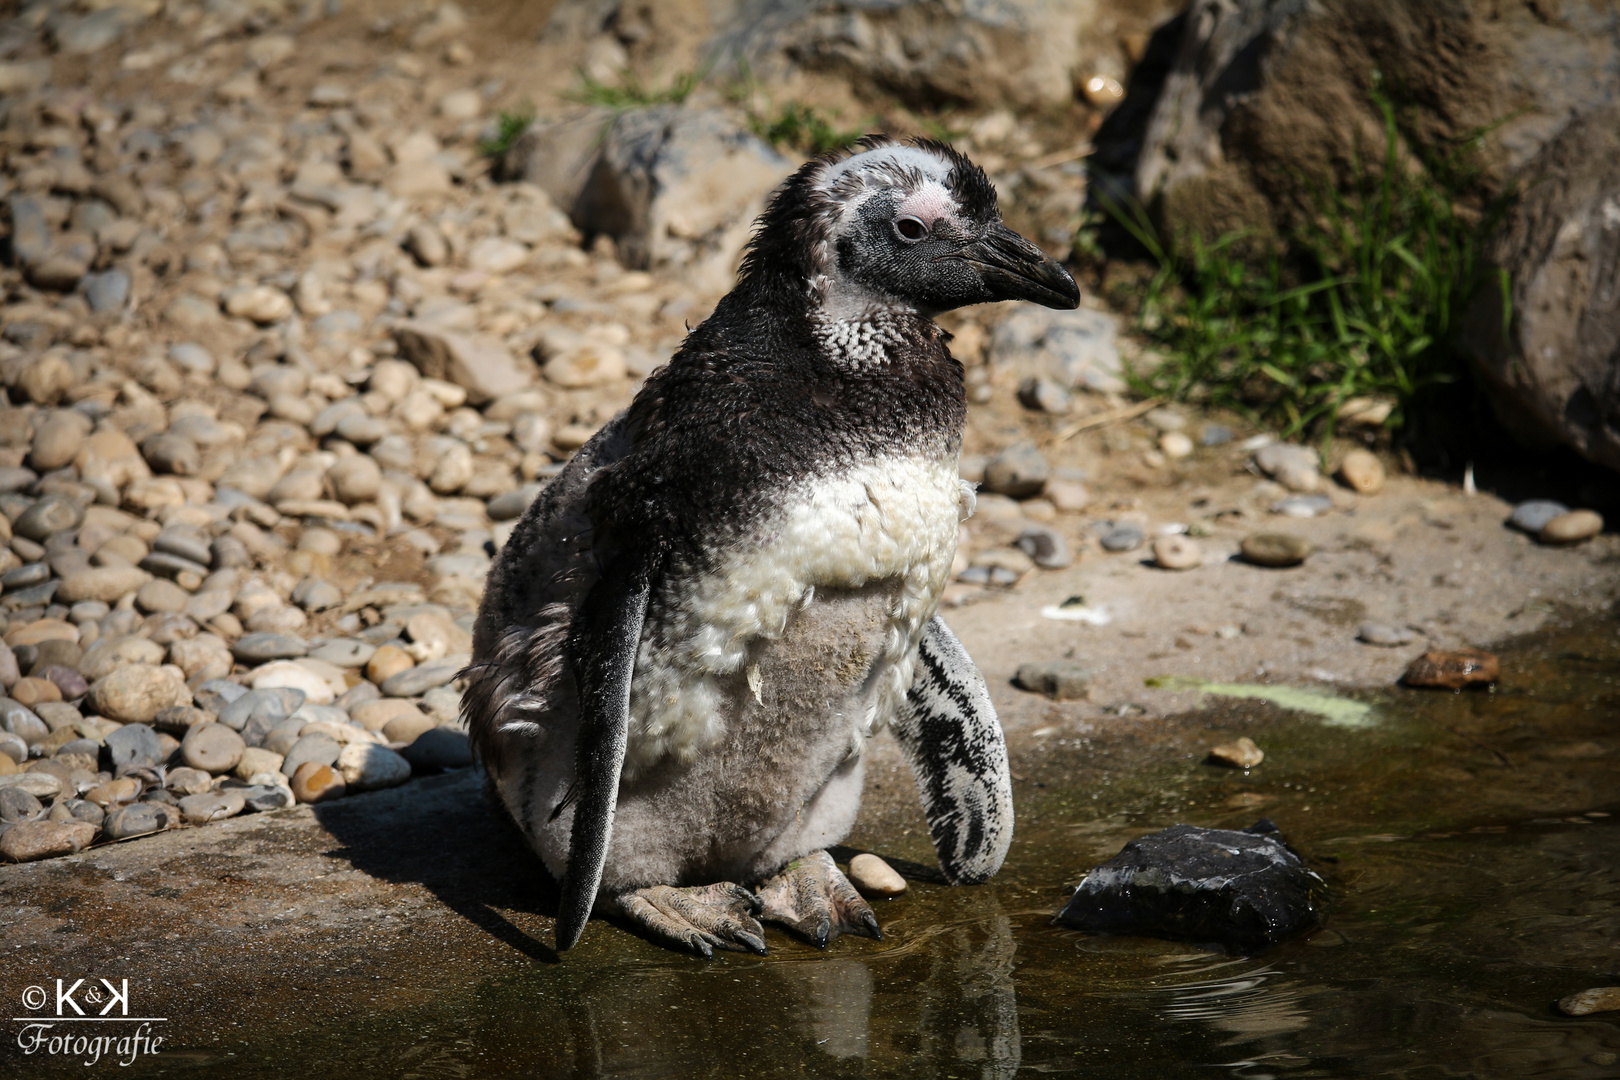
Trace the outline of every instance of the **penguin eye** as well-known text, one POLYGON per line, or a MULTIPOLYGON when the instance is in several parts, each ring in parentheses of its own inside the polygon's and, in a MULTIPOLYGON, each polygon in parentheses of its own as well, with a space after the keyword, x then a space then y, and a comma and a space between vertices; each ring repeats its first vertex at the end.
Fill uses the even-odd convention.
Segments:
POLYGON ((917 241, 926 237, 929 233, 929 227, 917 217, 905 216, 896 220, 895 227, 898 233, 905 239, 909 241, 917 241))

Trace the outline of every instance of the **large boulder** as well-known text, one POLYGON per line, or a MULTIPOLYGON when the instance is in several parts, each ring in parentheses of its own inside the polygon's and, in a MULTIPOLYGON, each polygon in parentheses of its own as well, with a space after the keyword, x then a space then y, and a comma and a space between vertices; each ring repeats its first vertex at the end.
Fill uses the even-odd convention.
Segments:
POLYGON ((614 237, 621 261, 633 268, 684 268, 690 284, 713 291, 728 287, 753 220, 763 208, 766 195, 788 175, 793 165, 745 128, 739 119, 721 109, 690 110, 675 106, 654 106, 606 116, 599 112, 558 122, 537 124, 518 140, 503 166, 507 172, 541 186, 583 232, 614 237))
POLYGON ((1611 106, 1575 121, 1524 170, 1525 190, 1487 249, 1488 271, 1506 271, 1511 282, 1509 320, 1504 320, 1502 289, 1488 285, 1480 290, 1464 318, 1462 343, 1492 396, 1495 410, 1506 426, 1530 444, 1563 443, 1595 462, 1620 470, 1620 106, 1611 106))
POLYGON ((1381 116, 1369 93, 1376 71, 1402 110, 1403 129, 1429 147, 1459 146, 1479 131, 1492 130, 1484 145, 1484 186, 1494 190, 1515 174, 1569 123, 1620 96, 1620 29, 1606 0, 1568 0, 1554 7, 1471 0, 1196 0, 1182 22, 1181 39, 1160 86, 1132 84, 1131 95, 1158 93, 1143 130, 1102 132, 1102 143, 1123 141, 1132 147, 1131 160, 1108 162, 1143 203, 1151 205, 1172 235, 1188 228, 1209 237, 1243 228, 1263 236, 1311 207, 1323 180, 1344 182, 1361 162, 1381 160, 1385 138, 1381 116))
POLYGON ((930 108, 942 105, 1037 107, 1063 106, 1072 102, 1075 71, 1082 65, 1083 33, 1093 27, 1100 3, 1077 4, 1063 0, 769 0, 667 0, 656 5, 625 4, 617 0, 565 0, 552 12, 541 46, 572 72, 582 55, 599 76, 631 60, 647 70, 701 70, 722 79, 744 76, 776 94, 826 102, 851 88, 868 97, 897 98, 914 107, 930 108))

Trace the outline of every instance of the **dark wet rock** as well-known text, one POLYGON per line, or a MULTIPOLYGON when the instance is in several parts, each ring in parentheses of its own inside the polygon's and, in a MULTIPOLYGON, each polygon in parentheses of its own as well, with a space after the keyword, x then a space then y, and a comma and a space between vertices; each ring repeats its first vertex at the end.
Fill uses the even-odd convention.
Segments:
POLYGON ((115 771, 125 766, 155 766, 164 758, 162 743, 157 732, 144 723, 128 723, 108 735, 105 740, 106 750, 115 771))
POLYGON ((1552 520, 1570 512, 1570 508, 1558 501, 1541 499, 1532 499, 1517 504, 1508 520, 1508 525, 1533 535, 1538 534, 1552 520))
POLYGON ((249 691, 218 710, 219 722, 240 731, 252 717, 272 718, 278 720, 288 717, 302 705, 305 699, 303 691, 290 688, 276 688, 249 691))
POLYGON ((1062 925, 1097 934, 1150 936, 1193 942, 1240 954, 1256 953, 1319 924, 1326 900, 1326 885, 1276 834, 1270 822, 1263 821, 1243 831, 1209 829, 1180 824, 1127 843, 1119 855, 1090 871, 1058 918, 1062 925))
POLYGON ((1231 742, 1213 746, 1209 752, 1209 760, 1213 763, 1241 769, 1248 769, 1259 765, 1264 759, 1264 753, 1249 737, 1243 736, 1231 742))
POLYGON ((1145 539, 1145 532, 1141 526, 1131 522, 1112 523, 1099 539, 1100 545, 1109 552, 1119 553, 1133 550, 1141 546, 1145 539))
POLYGON ((1496 681, 1499 676, 1499 661, 1495 655, 1476 649, 1453 650, 1431 650, 1411 662, 1401 680, 1406 685, 1416 687, 1430 687, 1456 690, 1472 685, 1484 685, 1496 681))
POLYGON ((1262 533, 1246 537, 1241 543, 1240 548, 1243 558, 1251 564, 1274 568, 1286 568, 1302 564, 1314 549, 1309 541, 1296 535, 1281 533, 1262 533))
POLYGON ((429 773, 470 766, 472 762, 470 745, 466 733, 443 727, 435 727, 423 733, 400 752, 418 773, 429 773))
POLYGON ((13 524, 13 530, 17 535, 42 543, 53 534, 78 527, 84 519, 84 509, 80 504, 64 495, 53 494, 42 497, 21 514, 13 524))
POLYGON ((118 840, 158 832, 168 827, 174 819, 174 812, 162 806, 149 802, 137 802, 112 810, 107 816, 103 825, 103 831, 109 839, 118 840))
POLYGON ((1033 444, 1021 443, 1008 448, 990 459, 985 466, 983 487, 989 492, 1016 498, 1029 498, 1040 494, 1051 475, 1050 464, 1033 444))
POLYGON ((1014 684, 1027 691, 1043 694, 1056 700, 1082 700, 1089 696, 1092 681, 1094 676, 1091 670, 1074 661, 1061 660, 1057 661, 1030 662, 1020 665, 1015 674, 1014 684))

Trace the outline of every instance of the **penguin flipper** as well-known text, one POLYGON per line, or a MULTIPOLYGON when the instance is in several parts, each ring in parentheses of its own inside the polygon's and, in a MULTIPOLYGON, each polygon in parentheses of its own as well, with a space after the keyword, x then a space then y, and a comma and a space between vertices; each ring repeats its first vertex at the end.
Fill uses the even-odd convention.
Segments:
POLYGON ((998 872, 1009 848, 1013 829, 1011 778, 1004 736, 983 676, 954 634, 937 614, 927 625, 919 646, 918 661, 906 701, 892 727, 910 763, 919 787, 936 852, 948 879, 954 884, 978 884, 998 872))
POLYGON ((607 567, 582 606, 568 645, 579 689, 580 714, 576 753, 575 805, 567 867, 563 877, 556 935, 559 952, 576 945, 592 912, 605 867, 627 742, 630 689, 652 583, 651 569, 633 558, 619 558, 607 567))

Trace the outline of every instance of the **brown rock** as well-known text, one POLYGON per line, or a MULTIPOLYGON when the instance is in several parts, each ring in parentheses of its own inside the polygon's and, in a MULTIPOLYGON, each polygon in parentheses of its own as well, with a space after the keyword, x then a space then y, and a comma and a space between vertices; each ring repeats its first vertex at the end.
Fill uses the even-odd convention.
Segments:
POLYGON ((13 861, 23 862, 75 853, 90 845, 96 834, 96 826, 86 821, 36 821, 13 825, 0 839, 0 854, 13 861))
POLYGON ((330 766, 310 761, 298 766, 291 781, 291 790, 299 803, 316 803, 341 798, 346 792, 346 786, 341 775, 330 766))
POLYGON ((56 596, 59 602, 70 604, 86 601, 99 601, 111 604, 127 594, 138 591, 151 577, 147 572, 131 565, 127 566, 104 566, 78 571, 66 576, 59 587, 56 596))
POLYGON ((189 703, 192 695, 177 670, 137 664, 120 668, 98 680, 90 687, 88 698, 97 714, 122 723, 150 723, 160 711, 170 706, 189 703))
POLYGON ((1557 1002, 1557 1008, 1567 1016, 1582 1016, 1594 1013, 1620 1010, 1620 985, 1593 988, 1566 996, 1557 1002))
POLYGON ((11 689, 9 696, 22 705, 31 708, 42 702, 59 702, 63 700, 60 688, 48 679, 32 677, 27 677, 18 680, 11 689))
POLYGON ((1580 509, 1558 516, 1547 522, 1537 536, 1542 542, 1550 544, 1575 544, 1597 535, 1603 528, 1603 518, 1595 511, 1580 509))
POLYGON ((1264 752, 1249 738, 1245 736, 1234 741, 1212 747, 1209 753, 1209 759, 1214 763, 1242 769, 1248 769, 1260 764, 1264 758, 1264 752))
POLYGON ((1356 449, 1346 454, 1340 466, 1339 475, 1346 486, 1361 494, 1374 494, 1382 490, 1386 479, 1384 467, 1378 458, 1372 452, 1356 449))
POLYGON ((366 665, 366 677, 379 685, 390 677, 414 666, 413 658, 398 646, 384 645, 378 648, 366 665))
POLYGON ((401 716, 422 715, 421 711, 413 701, 396 698, 382 698, 359 705, 350 710, 352 719, 367 730, 375 732, 384 730, 388 723, 401 716))
POLYGON ((1243 558, 1250 563, 1261 566, 1276 568, 1292 567, 1302 564, 1314 549, 1310 542, 1296 535, 1279 533, 1253 534, 1243 540, 1240 547, 1243 558))
POLYGON ((405 321, 395 328, 395 337, 402 356, 414 365, 422 375, 454 383, 467 391, 469 404, 477 406, 525 388, 531 383, 530 375, 521 368, 508 350, 497 341, 471 338, 422 323, 405 321))
POLYGON ((416 710, 413 714, 405 714, 397 716, 386 723, 382 730, 385 737, 392 743, 412 743, 425 732, 439 725, 436 718, 416 710))
POLYGON ((1499 662, 1497 657, 1481 650, 1466 649, 1454 651, 1432 650, 1411 662, 1401 680, 1407 685, 1417 687, 1435 687, 1457 690, 1469 685, 1494 683, 1499 677, 1499 662))
POLYGON ((1196 541, 1188 537, 1177 535, 1156 537, 1151 547, 1156 565, 1164 569, 1179 570, 1194 568, 1202 564, 1202 552, 1196 541))

